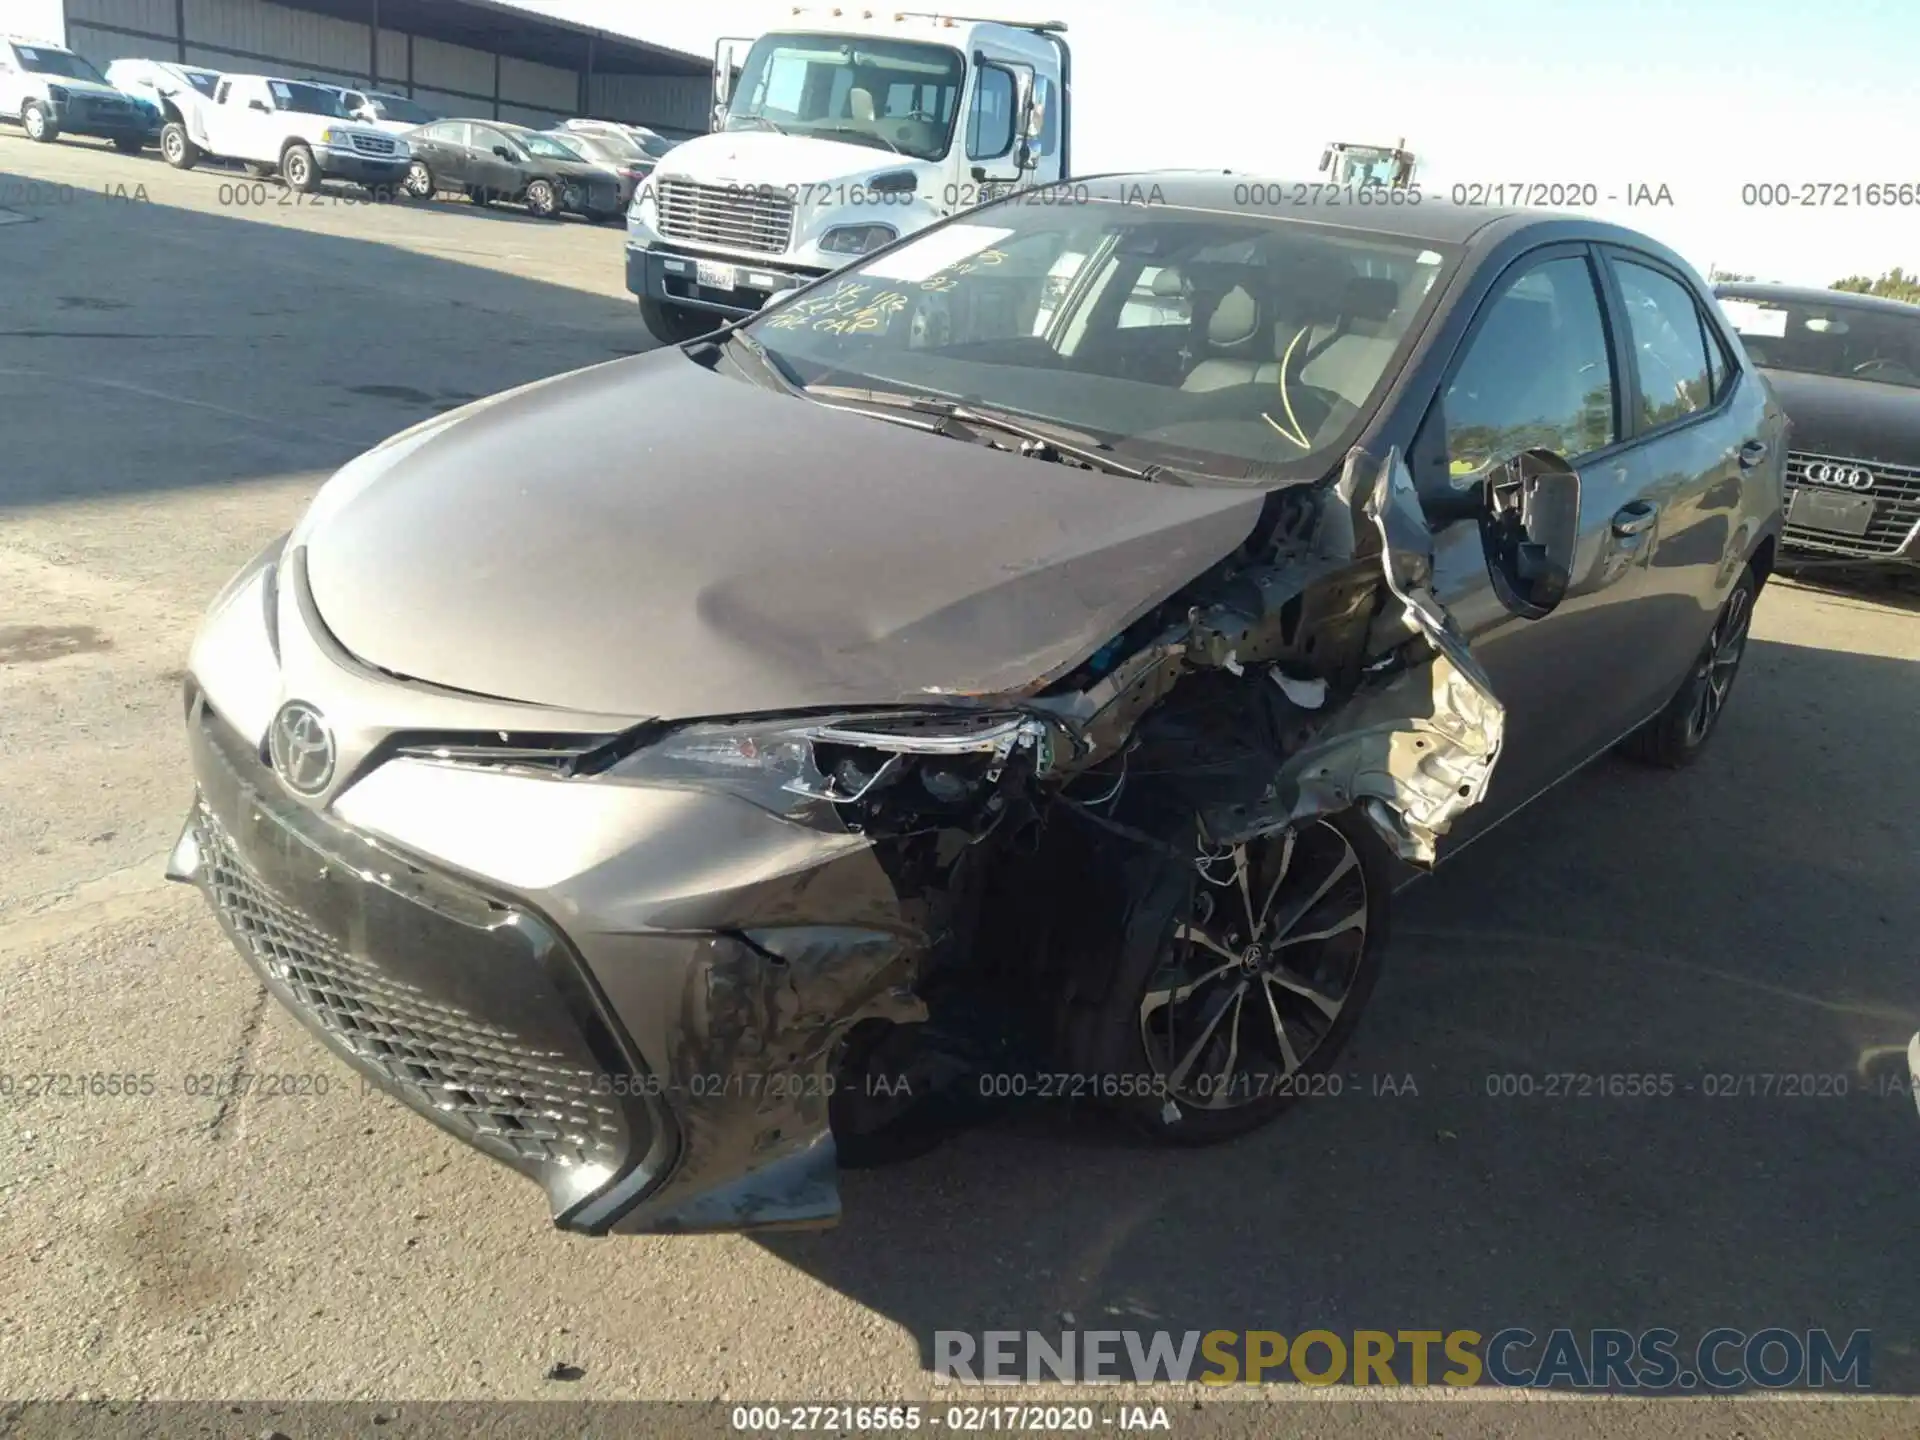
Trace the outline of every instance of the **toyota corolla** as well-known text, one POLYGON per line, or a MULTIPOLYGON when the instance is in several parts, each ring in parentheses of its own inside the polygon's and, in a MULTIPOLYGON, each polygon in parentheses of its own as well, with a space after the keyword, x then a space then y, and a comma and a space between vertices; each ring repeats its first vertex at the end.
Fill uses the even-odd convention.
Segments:
POLYGON ((1084 182, 1058 206, 1019 196, 919 232, 710 337, 536 383, 428 421, 350 462, 216 600, 193 649, 185 704, 198 791, 168 873, 197 883, 264 986, 344 1061, 425 1116, 542 1184, 558 1225, 586 1233, 747 1229, 835 1221, 838 1165, 906 1149, 979 1096, 1050 1092, 1100 1101, 1165 1143, 1216 1142, 1263 1126, 1336 1061, 1380 971, 1394 890, 1616 743, 1657 766, 1692 761, 1722 715, 1781 528, 1784 420, 1696 273, 1644 235, 1583 219, 1426 206, 1269 205, 1284 188, 1189 174, 1084 182))

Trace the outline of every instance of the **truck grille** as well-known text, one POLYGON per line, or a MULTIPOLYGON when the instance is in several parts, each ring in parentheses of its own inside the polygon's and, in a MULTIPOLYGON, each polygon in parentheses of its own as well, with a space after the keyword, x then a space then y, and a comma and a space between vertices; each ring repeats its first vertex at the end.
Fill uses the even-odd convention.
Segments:
POLYGON ((1792 524, 1786 526, 1785 539, 1793 547, 1841 556, 1870 558, 1899 552, 1920 520, 1920 468, 1803 452, 1789 452, 1785 479, 1789 498, 1795 489, 1811 483, 1805 478, 1808 466, 1821 462, 1861 466, 1873 473, 1874 483, 1865 493, 1874 499, 1874 513, 1863 536, 1843 536, 1792 524))
POLYGON ((395 145, 393 139, 386 137, 352 132, 349 137, 353 149, 360 154, 377 157, 392 157, 395 153, 395 145))
POLYGON ((771 254, 785 253, 791 241, 795 209, 792 199, 783 194, 744 187, 703 184, 678 178, 661 179, 655 191, 660 234, 671 240, 771 254))
POLYGON ((611 1103, 592 1094, 593 1076, 556 1051, 531 1044, 506 1025, 485 1021, 452 1002, 432 998, 371 961, 349 953, 306 917, 274 895, 242 859, 232 839, 204 804, 197 812, 195 830, 207 892, 246 956, 300 1018, 349 1049, 359 1064, 449 1129, 500 1157, 549 1166, 618 1165, 624 1149, 624 1132, 611 1103))

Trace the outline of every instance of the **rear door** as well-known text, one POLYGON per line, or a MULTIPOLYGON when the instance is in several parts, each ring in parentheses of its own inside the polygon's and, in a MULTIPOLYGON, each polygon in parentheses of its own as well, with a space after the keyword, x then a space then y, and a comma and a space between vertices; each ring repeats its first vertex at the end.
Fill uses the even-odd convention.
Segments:
POLYGON ((1646 253, 1603 246, 1609 287, 1625 349, 1629 426, 1634 440, 1620 458, 1637 503, 1652 519, 1647 553, 1634 591, 1650 623, 1642 626, 1646 663, 1631 672, 1627 724, 1636 722, 1666 704, 1696 662, 1723 601, 1752 549, 1761 515, 1749 502, 1749 473, 1765 460, 1773 443, 1763 386, 1746 380, 1725 352, 1709 299, 1678 271, 1646 253))
POLYGON ((1427 494, 1483 476, 1489 467, 1526 448, 1547 448, 1573 462, 1581 476, 1581 522, 1571 582, 1563 603, 1544 620, 1512 617, 1493 592, 1477 522, 1457 521, 1435 535, 1435 595, 1460 623, 1507 709, 1506 739, 1486 801, 1460 817, 1443 846, 1456 848, 1579 765, 1620 734, 1655 622, 1638 596, 1650 529, 1637 523, 1640 481, 1625 458, 1630 439, 1621 411, 1623 356, 1615 344, 1598 255, 1583 243, 1538 248, 1511 263, 1481 302, 1413 444, 1410 457, 1417 486, 1427 494))
POLYGON ((417 132, 411 147, 425 160, 437 186, 444 189, 461 190, 474 183, 468 146, 469 124, 463 121, 443 121, 428 126, 417 132))

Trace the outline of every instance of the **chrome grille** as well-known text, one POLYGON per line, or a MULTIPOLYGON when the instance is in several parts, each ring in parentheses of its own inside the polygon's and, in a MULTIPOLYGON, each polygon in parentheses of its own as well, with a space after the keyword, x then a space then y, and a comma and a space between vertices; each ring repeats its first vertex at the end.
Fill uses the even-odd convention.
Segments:
POLYGON ((671 240, 728 247, 768 254, 784 254, 792 240, 794 201, 784 194, 752 188, 704 184, 678 178, 661 179, 655 189, 660 234, 671 240))
POLYGON ((351 132, 349 137, 353 148, 356 152, 369 156, 390 157, 395 154, 395 145, 393 140, 387 137, 351 132))
POLYGON ((1794 490, 1804 485, 1814 488, 1805 476, 1809 466, 1819 463, 1859 466, 1873 472, 1873 485, 1865 491, 1843 490, 1843 494, 1863 494, 1874 499, 1874 512, 1864 536, 1845 536, 1791 524, 1786 527, 1785 537, 1791 546, 1842 556, 1871 557, 1893 554, 1901 549, 1920 520, 1920 466, 1893 465, 1849 457, 1822 455, 1806 452, 1789 452, 1785 477, 1789 500, 1794 490))
POLYGON ((306 1020, 348 1048, 360 1064, 453 1130, 501 1156, 556 1166, 617 1165, 623 1150, 622 1129, 609 1101, 593 1091, 594 1077, 558 1053, 529 1045, 506 1025, 489 1022, 386 973, 373 961, 349 953, 266 887, 244 860, 223 826, 204 805, 196 812, 195 835, 204 869, 204 886, 247 956, 306 1020))

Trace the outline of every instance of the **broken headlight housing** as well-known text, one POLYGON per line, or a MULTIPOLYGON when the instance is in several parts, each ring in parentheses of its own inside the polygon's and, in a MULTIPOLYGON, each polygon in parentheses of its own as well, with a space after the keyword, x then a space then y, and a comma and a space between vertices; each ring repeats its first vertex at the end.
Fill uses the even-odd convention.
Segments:
POLYGON ((860 830, 924 828, 961 822, 989 808, 1010 771, 1043 776, 1055 767, 1066 736, 1053 721, 1024 713, 952 711, 800 718, 682 726, 612 766, 609 777, 723 790, 792 819, 818 823, 831 818, 860 830))

